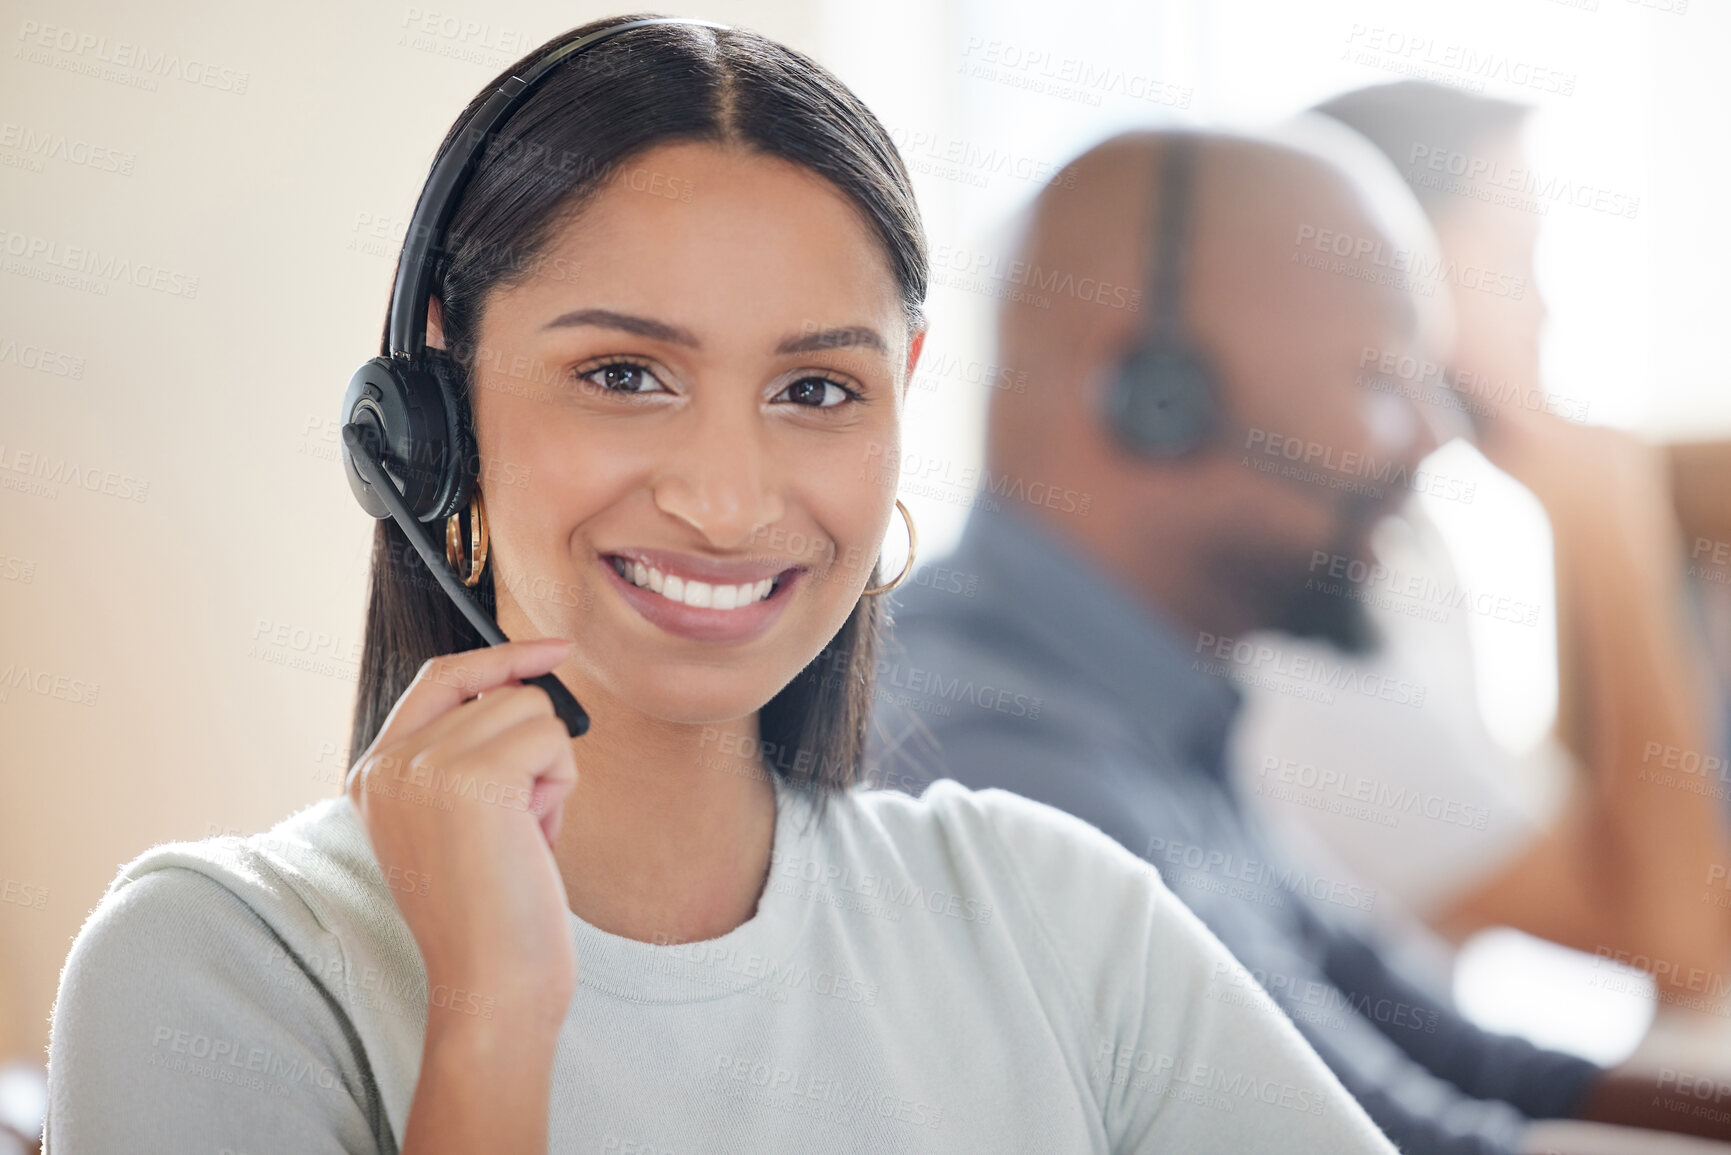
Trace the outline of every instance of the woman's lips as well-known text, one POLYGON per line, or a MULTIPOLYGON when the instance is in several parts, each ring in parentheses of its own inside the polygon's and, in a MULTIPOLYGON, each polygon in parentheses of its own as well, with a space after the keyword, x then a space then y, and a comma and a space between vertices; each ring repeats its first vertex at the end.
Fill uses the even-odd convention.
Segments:
POLYGON ((792 593, 805 576, 804 568, 793 567, 776 575, 774 587, 767 597, 733 609, 695 606, 673 600, 649 588, 641 587, 625 579, 615 567, 614 555, 602 555, 597 559, 608 580, 628 604, 652 624, 670 633, 696 641, 736 643, 751 639, 765 631, 782 613, 792 593))

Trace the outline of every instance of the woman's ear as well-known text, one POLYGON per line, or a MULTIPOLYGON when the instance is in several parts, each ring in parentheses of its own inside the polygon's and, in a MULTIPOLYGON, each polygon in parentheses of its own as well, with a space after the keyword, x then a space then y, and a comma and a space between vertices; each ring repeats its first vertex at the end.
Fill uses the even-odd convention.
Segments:
POLYGON ((428 309, 427 332, 425 344, 429 347, 444 349, 445 345, 442 329, 442 308, 438 298, 430 295, 428 302, 428 309))
POLYGON ((927 329, 927 322, 923 319, 911 330, 908 352, 908 356, 903 379, 903 388, 904 392, 914 376, 922 351, 927 329))

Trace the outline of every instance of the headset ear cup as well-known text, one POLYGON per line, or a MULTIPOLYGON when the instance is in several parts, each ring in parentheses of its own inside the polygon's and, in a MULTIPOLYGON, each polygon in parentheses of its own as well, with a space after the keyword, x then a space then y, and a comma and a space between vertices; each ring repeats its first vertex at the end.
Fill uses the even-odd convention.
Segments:
MULTIPOLYGON (((419 522, 437 521, 447 517, 467 499, 463 468, 468 464, 453 424, 458 419, 448 398, 448 387, 421 363, 406 365, 394 359, 381 357, 366 361, 351 378, 344 400, 342 422, 357 424, 376 449, 387 474, 397 483, 406 505, 419 522)), ((351 489, 367 513, 382 519, 390 513, 355 468, 344 447, 344 462, 351 489)))
POLYGON ((1136 454, 1154 457, 1176 457, 1191 452, 1207 441, 1219 422, 1211 369, 1195 350, 1169 340, 1140 344, 1123 360, 1107 386, 1106 404, 1109 425, 1122 444, 1136 454))
MULTIPOLYGON (((362 364, 351 377, 345 393, 338 428, 354 423, 388 472, 394 472, 390 459, 388 427, 393 421, 404 422, 403 401, 407 388, 401 377, 398 365, 388 358, 376 357, 362 364)), ((346 441, 340 441, 343 466, 352 493, 367 513, 378 520, 389 517, 389 510, 357 468, 346 441)))
POLYGON ((447 476, 438 518, 447 517, 467 506, 479 468, 478 453, 464 370, 446 350, 427 346, 422 353, 422 364, 437 388, 446 423, 446 445, 449 449, 447 476))

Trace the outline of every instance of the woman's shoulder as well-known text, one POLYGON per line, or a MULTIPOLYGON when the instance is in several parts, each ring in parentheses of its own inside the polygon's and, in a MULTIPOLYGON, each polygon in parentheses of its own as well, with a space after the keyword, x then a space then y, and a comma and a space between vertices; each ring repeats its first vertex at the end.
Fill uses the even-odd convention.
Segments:
MULTIPOLYGON (((1281 1134, 1291 1150, 1392 1151, 1279 1010, 1197 917, 1163 883, 1156 869, 1094 826, 1056 808, 1001 789, 972 790, 952 780, 938 779, 918 797, 894 791, 855 790, 843 821, 880 840, 879 858, 901 858, 911 869, 950 870, 957 885, 1002 905, 992 957, 959 969, 974 983, 1012 955, 1025 970, 1058 1035, 1070 1041, 1076 1075, 1092 1088, 1115 1148, 1270 1150, 1269 1135, 1281 1134), (1239 1101, 1222 1094, 1187 1094, 1202 1086, 1232 1086, 1239 1101)), ((1005 1007, 1016 987, 1000 984, 991 995, 1005 1007)))
POLYGON ((841 854, 901 874, 926 887, 944 886, 1024 925, 1008 927, 1012 934, 1025 929, 1066 944, 1069 965, 1087 967, 1095 962, 1089 945, 1124 917, 1148 919, 1176 904, 1155 869, 1088 822, 1046 804, 999 788, 973 789, 951 779, 937 779, 916 796, 902 791, 858 788, 848 792, 837 825, 841 854))
POLYGON ((265 831, 249 835, 225 835, 155 844, 122 866, 87 919, 84 930, 114 934, 118 930, 149 931, 162 920, 153 916, 189 911, 246 910, 282 931, 297 922, 313 928, 341 920, 344 906, 370 905, 388 894, 371 849, 346 797, 309 804, 265 831), (233 903, 207 905, 216 891, 226 891, 233 903))
POLYGON ((52 1047, 71 1055, 115 1028, 124 1032, 139 1021, 160 1026, 168 1037, 150 1045, 173 1045, 174 1034, 201 1020, 224 1021, 242 1004, 261 1001, 261 992, 279 995, 289 988, 302 960, 276 928, 281 919, 269 905, 250 900, 218 870, 195 868, 185 863, 150 863, 148 852, 127 865, 90 913, 75 936, 61 972, 51 1031, 52 1047))
POLYGON ((133 983, 141 994, 182 985, 194 991, 226 970, 239 977, 221 988, 234 997, 247 998, 247 986, 289 987, 288 973, 298 969, 320 985, 341 979, 357 954, 380 954, 395 907, 346 797, 313 803, 261 833, 158 843, 122 866, 75 936, 61 976, 62 1000, 101 987, 115 992, 133 983))
MULTIPOLYGON (((166 954, 190 953, 190 936, 270 942, 267 966, 287 960, 306 971, 345 1009, 355 1009, 357 972, 384 976, 410 1008, 416 1005, 414 988, 424 981, 418 952, 356 812, 346 796, 310 804, 262 832, 156 844, 122 867, 74 941, 108 942, 121 946, 159 944, 166 954)), ((354 1017, 365 1018, 363 1005, 354 1017)))
POLYGON ((965 848, 987 846, 1011 854, 1026 872, 1048 879, 1093 872, 1128 881, 1159 884, 1158 872, 1095 826, 1063 810, 1001 788, 974 789, 952 779, 940 778, 928 784, 918 796, 900 790, 856 788, 848 793, 852 821, 912 849, 923 848, 952 857, 965 848))
POLYGON ((347 952, 305 897, 306 877, 295 875, 320 836, 316 822, 329 816, 301 813, 263 835, 159 844, 124 866, 76 935, 61 974, 51 1025, 49 1132, 57 1149, 185 1149, 194 1132, 219 1147, 222 1119, 295 1139, 308 1151, 371 1150, 380 1144, 384 1116, 369 1058, 341 992, 347 952), (301 840, 299 852, 288 851, 286 839, 301 840))

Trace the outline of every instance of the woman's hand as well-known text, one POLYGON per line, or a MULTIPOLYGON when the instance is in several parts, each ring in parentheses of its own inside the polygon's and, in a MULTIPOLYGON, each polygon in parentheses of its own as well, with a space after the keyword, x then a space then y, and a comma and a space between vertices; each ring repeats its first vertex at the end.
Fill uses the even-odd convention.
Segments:
POLYGON ((517 680, 551 671, 569 653, 569 642, 541 639, 458 653, 428 661, 396 704, 377 737, 350 771, 345 789, 361 817, 384 875, 425 962, 429 993, 428 1045, 447 1030, 474 1036, 485 1022, 508 1027, 550 1047, 577 985, 576 947, 568 926, 568 900, 552 849, 560 828, 564 801, 577 781, 571 741, 544 691, 517 680))

